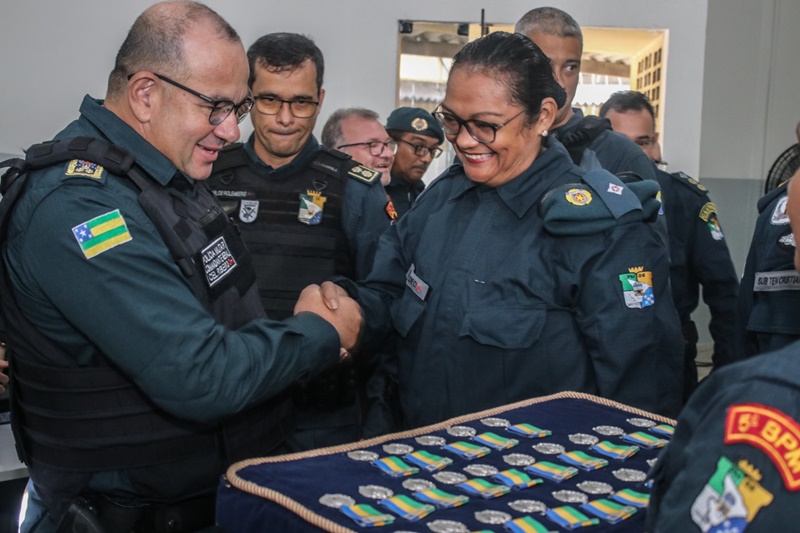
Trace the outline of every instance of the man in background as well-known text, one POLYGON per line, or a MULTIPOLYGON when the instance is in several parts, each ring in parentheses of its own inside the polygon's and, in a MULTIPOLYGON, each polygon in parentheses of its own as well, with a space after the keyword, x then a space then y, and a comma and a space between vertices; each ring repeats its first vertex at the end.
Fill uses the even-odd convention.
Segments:
MULTIPOLYGON (((680 172, 670 174, 656 168, 656 176, 662 191, 663 212, 668 228, 671 261, 670 276, 673 299, 681 320, 685 346, 684 403, 697 385, 698 380, 696 364, 698 333, 691 316, 698 306, 701 286, 703 299, 711 313, 709 328, 714 344, 712 359, 715 364, 730 360, 735 349, 735 308, 739 285, 738 278, 718 218, 717 207, 709 200, 707 188, 680 172)), ((601 107, 600 116, 610 120, 613 129, 635 143, 655 162, 659 155, 653 107, 643 94, 633 91, 615 92, 601 107)))
POLYGON ((391 181, 385 188, 400 218, 410 209, 417 197, 426 188, 422 178, 433 160, 442 154, 441 146, 444 141, 444 133, 434 117, 424 109, 412 107, 402 107, 393 111, 389 116, 386 123, 386 131, 398 143, 397 150, 391 170, 391 181))
MULTIPOLYGON (((354 279, 365 277, 370 270, 377 239, 391 221, 385 211, 385 195, 379 183, 380 173, 356 162, 347 154, 320 145, 312 134, 325 94, 323 86, 324 64, 322 53, 310 38, 294 33, 273 33, 261 37, 248 50, 249 84, 255 103, 251 115, 254 131, 246 143, 232 145, 221 153, 208 184, 237 225, 253 258, 261 300, 268 316, 278 320, 290 315, 303 287, 339 275, 354 279)), ((313 381, 294 386, 293 397, 297 413, 297 430, 290 439, 292 449, 301 450, 350 442, 360 438, 360 413, 352 363, 335 368, 313 381)))

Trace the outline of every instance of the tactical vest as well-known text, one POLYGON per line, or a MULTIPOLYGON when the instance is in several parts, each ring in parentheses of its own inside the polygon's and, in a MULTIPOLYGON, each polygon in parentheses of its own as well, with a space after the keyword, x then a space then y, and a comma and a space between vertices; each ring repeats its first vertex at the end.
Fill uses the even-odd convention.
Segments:
POLYGON ((342 224, 347 171, 357 165, 347 154, 321 147, 310 164, 285 177, 266 176, 258 171, 240 144, 222 150, 214 168, 214 173, 207 183, 232 218, 236 221, 243 239, 253 257, 259 292, 265 311, 270 318, 281 319, 291 316, 301 290, 310 284, 318 284, 335 275, 355 278, 355 267, 342 224))
MULTIPOLYGON (((70 479, 75 494, 81 492, 90 472, 126 469, 133 485, 160 486, 146 466, 163 465, 157 469, 163 476, 164 466, 179 460, 186 470, 169 472, 197 481, 196 491, 214 487, 222 470, 233 461, 265 454, 280 443, 291 428, 291 406, 282 396, 214 424, 202 424, 177 418, 157 408, 128 378, 113 367, 78 367, 70 355, 39 332, 18 309, 6 269, 0 277, 0 295, 12 370, 12 412, 13 428, 20 456, 33 472, 40 467, 60 471, 59 479, 70 479)), ((264 315, 255 288, 251 259, 220 206, 207 190, 199 186, 197 197, 189 199, 171 187, 164 187, 144 175, 130 154, 96 139, 80 137, 35 145, 27 151, 26 160, 8 161, 0 165, 13 167, 2 178, 0 210, 0 241, 5 241, 14 206, 32 177, 28 169, 44 168, 66 160, 79 159, 100 164, 110 172, 109 179, 130 179, 140 190, 139 203, 155 225, 196 296, 220 324, 233 329, 264 315), (219 258, 238 266, 225 274, 219 266, 219 258)))

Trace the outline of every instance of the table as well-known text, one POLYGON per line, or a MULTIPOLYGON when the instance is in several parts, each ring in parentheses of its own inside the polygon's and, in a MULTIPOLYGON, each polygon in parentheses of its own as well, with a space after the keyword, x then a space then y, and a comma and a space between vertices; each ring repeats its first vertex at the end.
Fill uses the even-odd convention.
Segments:
POLYGON ((246 460, 230 466, 218 489, 217 522, 224 531, 326 531, 347 533, 365 531, 449 531, 538 531, 533 525, 510 521, 530 517, 546 528, 541 531, 565 531, 555 520, 591 524, 576 531, 598 532, 643 532, 649 488, 645 476, 674 427, 672 420, 586 394, 568 392, 530 400, 448 420, 443 423, 340 446, 287 455, 246 460), (400 516, 403 511, 423 515, 431 509, 423 507, 421 491, 430 484, 452 496, 470 498, 466 504, 450 508, 438 508, 415 522, 400 516), (390 471, 400 469, 403 464, 414 467, 414 459, 430 468, 451 462, 437 472, 419 471, 407 476, 393 478, 375 465, 381 463, 390 471), (371 512, 392 517, 393 522, 368 528, 359 525, 345 514, 345 510, 368 517, 371 512), (467 493, 468 489, 503 487, 503 481, 527 486, 490 499, 467 493), (582 466, 573 477, 557 482, 542 475, 553 471, 562 473, 576 462, 582 466), (481 446, 491 451, 487 455, 470 460, 454 452, 473 451, 481 446), (551 434, 529 437, 512 432, 512 425, 525 432, 545 430, 551 434), (627 517, 614 524, 595 515, 584 504, 613 518, 627 517), (601 448, 613 455, 634 454, 622 460, 600 453, 601 448), (512 438, 519 443, 508 449, 493 449, 513 444, 512 438), (507 473, 512 469, 523 476, 507 473))

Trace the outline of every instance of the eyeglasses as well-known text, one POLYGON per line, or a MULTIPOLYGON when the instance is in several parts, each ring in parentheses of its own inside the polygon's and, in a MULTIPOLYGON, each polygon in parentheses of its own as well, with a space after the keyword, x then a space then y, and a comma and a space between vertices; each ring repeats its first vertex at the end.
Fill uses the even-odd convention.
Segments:
POLYGON ((291 114, 296 118, 309 118, 313 116, 320 102, 306 99, 286 100, 270 95, 260 95, 255 97, 255 107, 260 113, 268 115, 277 115, 284 104, 288 104, 291 114))
POLYGON ((502 123, 498 124, 472 119, 468 120, 464 120, 451 113, 437 109, 433 114, 437 121, 441 125, 446 135, 456 136, 460 133, 461 127, 465 127, 468 133, 472 138, 481 143, 488 144, 494 142, 496 138, 497 130, 503 127, 519 116, 523 114, 524 110, 511 117, 502 123))
POLYGON ((433 159, 437 158, 441 155, 443 151, 439 147, 429 148, 423 145, 414 144, 410 142, 403 139, 397 139, 397 142, 401 142, 408 145, 412 147, 416 156, 420 157, 424 157, 430 153, 433 159))
POLYGON ((369 147, 369 151, 372 156, 380 156, 383 152, 384 148, 388 149, 392 154, 396 153, 398 145, 396 141, 388 141, 384 142, 376 141, 364 142, 347 144, 338 146, 336 149, 341 149, 341 148, 364 145, 369 147))
MULTIPOLYGON (((238 104, 228 100, 215 100, 209 97, 160 74, 154 73, 159 79, 187 92, 197 97, 210 104, 211 108, 209 115, 209 123, 216 126, 220 124, 234 111, 237 122, 241 123, 253 106, 253 99, 248 97, 238 104)), ((128 76, 129 81, 133 74, 128 76)))

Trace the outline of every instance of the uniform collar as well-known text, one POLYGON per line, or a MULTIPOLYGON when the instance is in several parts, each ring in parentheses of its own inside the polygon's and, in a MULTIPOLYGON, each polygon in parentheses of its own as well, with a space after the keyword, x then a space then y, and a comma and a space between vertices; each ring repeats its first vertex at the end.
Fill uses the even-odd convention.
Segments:
POLYGON ((255 135, 253 132, 244 146, 244 150, 255 165, 266 172, 270 177, 279 177, 287 175, 293 175, 309 165, 311 161, 319 150, 320 144, 312 134, 301 150, 293 160, 285 165, 275 168, 263 162, 258 156, 255 151, 254 145, 255 141, 255 135))
POLYGON ((147 174, 162 185, 167 185, 173 177, 180 176, 191 183, 195 181, 182 174, 172 162, 113 112, 103 107, 103 100, 95 99, 86 94, 80 107, 81 119, 87 121, 111 143, 126 150, 135 157, 136 163, 144 169, 147 174))
POLYGON ((550 132, 560 139, 578 127, 584 118, 581 108, 572 108, 573 112, 572 116, 566 123, 550 132))
MULTIPOLYGON (((544 141, 545 149, 534 161, 529 168, 515 178, 504 184, 497 187, 489 187, 472 182, 464 174, 463 186, 454 192, 453 198, 460 196, 473 189, 494 190, 503 202, 518 218, 522 218, 532 206, 536 204, 545 193, 562 182, 561 177, 564 173, 573 171, 575 175, 575 180, 579 182, 581 172, 574 166, 567 151, 561 143, 548 137, 544 141)), ((451 167, 450 172, 459 171, 463 174, 463 166, 460 162, 451 167)))

